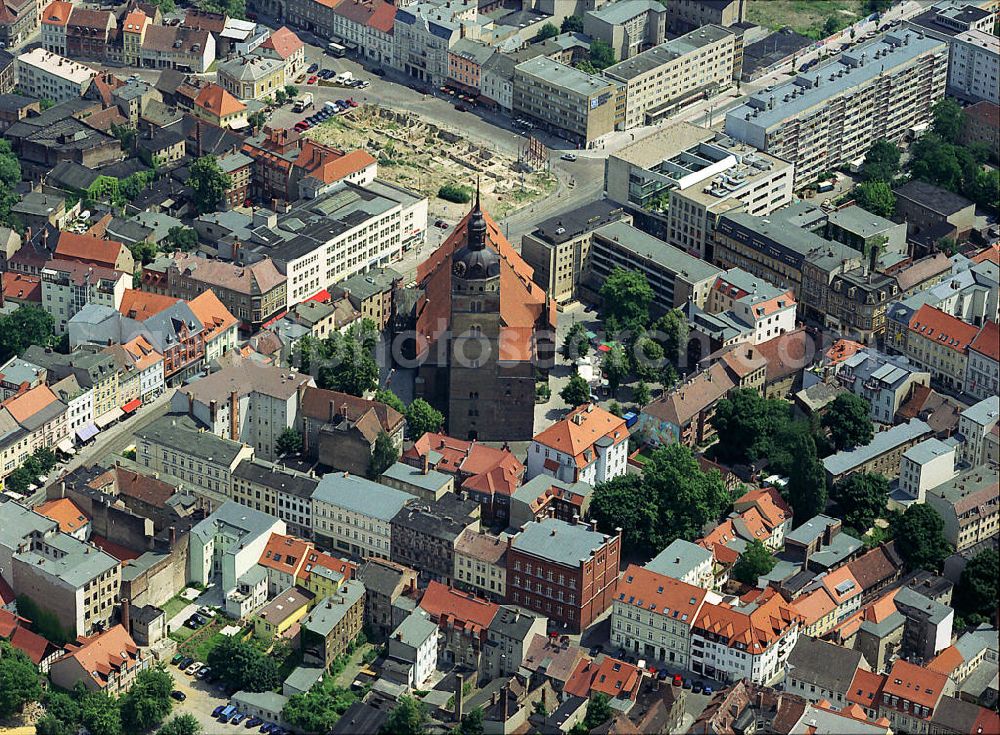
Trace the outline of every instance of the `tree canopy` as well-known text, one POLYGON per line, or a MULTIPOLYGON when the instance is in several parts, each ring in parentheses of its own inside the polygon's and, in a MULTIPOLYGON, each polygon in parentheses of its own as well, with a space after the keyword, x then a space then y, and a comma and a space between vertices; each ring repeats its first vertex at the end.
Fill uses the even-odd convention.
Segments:
POLYGON ((895 212, 896 198, 889 184, 880 180, 874 180, 859 184, 854 190, 855 201, 859 207, 874 214, 887 218, 892 216, 895 212))
POLYGON ((965 114, 961 106, 954 100, 950 98, 943 98, 932 106, 932 124, 931 128, 935 134, 948 143, 956 144, 965 124, 965 114))
POLYGON ((299 341, 293 363, 297 364, 299 370, 314 375, 319 387, 361 396, 378 388, 379 368, 374 356, 377 343, 377 330, 372 320, 366 319, 359 324, 352 325, 346 334, 335 332, 322 341, 306 336, 299 341))
POLYGON ((92 735, 123 735, 121 712, 117 701, 105 691, 96 692, 89 692, 81 699, 81 719, 82 723, 92 735))
POLYGON ((759 539, 752 539, 733 567, 731 576, 739 581, 748 584, 755 585, 759 577, 768 574, 775 566, 777 560, 759 539))
POLYGON ((0 139, 0 222, 20 231, 22 223, 12 216, 11 209, 21 199, 15 187, 21 182, 22 173, 19 158, 13 153, 9 141, 5 139, 0 139))
POLYGON ((340 717, 357 699, 354 693, 347 689, 336 686, 326 681, 315 684, 307 693, 291 695, 282 712, 283 718, 291 725, 309 734, 324 735, 332 729, 340 717))
POLYGON ((200 723, 194 715, 186 713, 174 717, 163 725, 158 732, 158 735, 200 735, 202 729, 200 723))
POLYGON ((1000 580, 1000 555, 996 549, 985 549, 969 560, 960 577, 960 581, 953 597, 954 606, 968 623, 988 622, 995 611, 998 597, 998 580, 1000 580))
POLYGON ((608 382, 608 387, 612 395, 616 394, 619 387, 628 374, 629 363, 623 348, 619 345, 615 344, 604 355, 601 366, 605 377, 608 382))
POLYGON ((821 425, 829 431, 833 443, 837 450, 869 445, 874 436, 874 426, 870 416, 870 404, 863 398, 852 393, 840 393, 829 406, 822 418, 821 425))
POLYGON ((214 155, 208 155, 197 159, 190 165, 187 183, 192 191, 194 205, 199 214, 206 214, 217 210, 231 184, 231 177, 223 172, 214 155))
POLYGON ((612 65, 616 62, 615 53, 611 45, 600 39, 592 39, 590 48, 589 60, 593 67, 599 71, 604 69, 612 65))
POLYGON ((891 184, 899 173, 900 167, 901 150, 898 146, 881 138, 873 144, 867 153, 861 171, 861 177, 865 182, 880 181, 891 184))
POLYGON ((399 698, 397 706, 392 709, 381 731, 381 735, 422 735, 424 726, 428 719, 425 703, 411 696, 403 696, 399 698))
POLYGON ((827 494, 825 471, 817 456, 816 443, 811 433, 801 431, 793 434, 787 449, 792 459, 787 490, 787 500, 793 509, 794 523, 798 526, 826 510, 827 494))
POLYGON ((903 557, 909 570, 923 569, 929 571, 936 572, 945 558, 951 553, 952 549, 944 535, 944 523, 937 511, 928 504, 912 504, 896 519, 893 533, 896 539, 904 539, 906 543, 897 543, 897 549, 903 557))
POLYGON ((396 410, 401 414, 405 414, 406 407, 402 400, 391 390, 386 388, 377 390, 374 395, 374 400, 384 404, 396 410))
POLYGON ((574 322, 571 326, 564 338, 561 349, 561 353, 564 359, 571 362, 583 357, 586 357, 590 348, 590 344, 587 335, 587 330, 584 324, 580 322, 574 322))
POLYGON ((561 31, 565 33, 583 33, 583 20, 582 16, 572 15, 564 18, 561 24, 561 31))
POLYGON ((20 354, 31 345, 48 346, 54 337, 55 318, 40 306, 30 305, 22 305, 8 315, 0 317, 0 362, 5 362, 12 357, 20 354))
POLYGON ((649 323, 649 309, 654 297, 653 291, 643 273, 616 267, 606 280, 600 290, 606 327, 612 333, 620 329, 636 332, 649 323))
POLYGON ((664 548, 677 538, 693 540, 701 536, 706 523, 716 521, 732 500, 717 471, 703 472, 690 449, 680 444, 673 444, 653 450, 642 475, 627 474, 597 485, 593 494, 590 514, 603 532, 612 533, 617 526, 622 528, 624 546, 628 552, 634 551, 644 554, 664 548))
POLYGON ((559 35, 560 31, 558 27, 551 23, 545 23, 540 29, 533 39, 534 42, 540 42, 559 35))
POLYGON ((266 655, 251 643, 235 638, 226 637, 209 654, 208 663, 212 670, 218 674, 220 679, 239 689, 255 692, 269 691, 278 684, 278 668, 274 659, 266 655))
POLYGON ((872 526, 875 520, 885 514, 889 493, 889 482, 882 474, 860 472, 852 474, 836 483, 833 488, 833 496, 842 510, 842 518, 845 525, 856 532, 860 536, 865 534, 872 526))
POLYGON ((560 392, 560 397, 569 405, 575 408, 590 401, 590 387, 586 380, 578 373, 574 372, 570 377, 567 383, 560 392))
POLYGON ((281 433, 276 441, 275 452, 280 456, 296 454, 302 451, 303 441, 302 435, 292 427, 287 427, 281 433))
POLYGON ((591 696, 588 702, 584 723, 585 728, 589 731, 605 723, 613 714, 610 704, 610 697, 602 692, 597 692, 591 696))
POLYGON ((750 463, 766 457, 773 459, 776 439, 780 438, 783 430, 791 419, 790 407, 787 402, 776 399, 765 399, 755 389, 745 388, 732 391, 728 397, 719 401, 712 422, 720 439, 714 447, 715 457, 726 463, 750 463))
POLYGON ((5 641, 0 640, 0 717, 7 717, 20 711, 25 704, 40 699, 42 692, 37 668, 24 652, 5 641))
POLYGON ((158 726, 170 712, 172 703, 170 696, 173 686, 173 680, 170 674, 161 666, 141 671, 131 687, 120 699, 121 721, 126 732, 131 733, 147 732, 158 726))
POLYGON ((400 455, 399 448, 393 444, 392 440, 386 432, 380 431, 377 437, 373 448, 372 455, 369 465, 368 475, 369 479, 376 479, 397 461, 400 455))
POLYGON ((405 415, 410 436, 416 439, 428 432, 438 432, 443 428, 445 421, 445 416, 424 399, 419 398, 414 400, 406 410, 405 415))

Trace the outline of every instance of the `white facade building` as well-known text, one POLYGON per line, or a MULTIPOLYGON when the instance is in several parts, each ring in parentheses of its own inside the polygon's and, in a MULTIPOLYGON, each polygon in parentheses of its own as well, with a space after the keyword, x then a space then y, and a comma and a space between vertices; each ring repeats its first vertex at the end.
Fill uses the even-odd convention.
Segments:
POLYGON ((927 491, 953 478, 956 473, 956 449, 954 445, 946 444, 940 440, 932 437, 908 449, 902 456, 900 463, 899 489, 911 499, 919 503, 924 502, 927 491))
POLYGON ((627 466, 629 432, 623 419, 593 404, 584 404, 571 411, 568 416, 535 436, 528 450, 526 478, 530 479, 545 473, 565 482, 585 482, 595 485, 625 474, 627 466))
POLYGON ((986 100, 1000 105, 1000 38, 992 34, 979 30, 969 30, 955 36, 951 41, 948 86, 950 93, 971 102, 986 100))
POLYGON ((226 502, 210 515, 193 527, 189 535, 189 568, 191 581, 206 585, 214 581, 219 581, 224 594, 236 588, 240 578, 257 565, 272 533, 285 534, 286 528, 283 521, 235 502, 226 502))
POLYGON ((373 556, 389 560, 391 549, 391 520, 414 495, 356 476, 339 472, 326 474, 320 481, 312 496, 314 534, 318 541, 324 540, 332 548, 359 558, 373 556))
POLYGON ((24 94, 39 99, 49 99, 56 103, 80 98, 84 93, 97 73, 95 69, 41 48, 36 48, 17 57, 16 67, 18 84, 24 94))

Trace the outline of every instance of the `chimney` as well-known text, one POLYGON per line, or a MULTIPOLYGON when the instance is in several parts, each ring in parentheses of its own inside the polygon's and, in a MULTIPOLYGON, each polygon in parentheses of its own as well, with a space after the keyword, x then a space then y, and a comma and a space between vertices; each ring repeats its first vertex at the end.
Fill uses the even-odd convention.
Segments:
POLYGON ((230 393, 230 439, 234 441, 239 441, 239 408, 237 392, 235 390, 230 393))
MULTIPOLYGON (((505 723, 510 719, 509 708, 509 697, 510 695, 509 686, 504 687, 501 693, 502 703, 502 714, 503 722, 505 723)), ((542 700, 544 706, 544 699, 545 695, 543 690, 542 700)))
POLYGON ((464 678, 462 674, 456 674, 455 695, 455 709, 454 713, 456 722, 460 722, 462 718, 464 703, 463 687, 464 683, 464 678))
POLYGON ((130 620, 130 603, 128 598, 122 598, 121 611, 121 624, 127 633, 131 635, 130 620))
POLYGON ((169 526, 169 548, 172 552, 176 544, 176 526, 169 526))
POLYGON ((336 416, 336 409, 334 401, 330 399, 329 404, 329 420, 332 421, 336 416))
POLYGON ((425 453, 422 457, 422 474, 426 476, 429 472, 429 454, 425 453))

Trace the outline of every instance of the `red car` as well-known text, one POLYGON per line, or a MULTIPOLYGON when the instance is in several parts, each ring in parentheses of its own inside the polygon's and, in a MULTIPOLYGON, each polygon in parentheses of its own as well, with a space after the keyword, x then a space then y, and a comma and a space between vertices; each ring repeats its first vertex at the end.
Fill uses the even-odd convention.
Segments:
POLYGON ((358 103, 352 98, 351 98, 346 101, 347 103, 350 107, 354 108, 358 107, 358 103))
POLYGON ((316 84, 319 78, 315 75, 311 75, 307 80, 307 84, 316 84))
POLYGON ((302 132, 310 128, 309 122, 301 121, 295 124, 294 129, 300 132, 302 132))
POLYGON ((683 678, 678 674, 674 674, 672 682, 673 686, 683 686, 683 678))

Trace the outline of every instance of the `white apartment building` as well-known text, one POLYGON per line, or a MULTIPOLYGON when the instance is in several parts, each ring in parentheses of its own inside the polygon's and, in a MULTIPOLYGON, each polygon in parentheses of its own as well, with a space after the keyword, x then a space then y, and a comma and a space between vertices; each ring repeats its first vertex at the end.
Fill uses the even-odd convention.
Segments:
POLYGON ((433 86, 444 84, 448 78, 449 68, 449 49, 463 36, 476 39, 479 29, 478 20, 478 4, 457 1, 444 4, 431 2, 414 2, 398 8, 394 20, 392 36, 393 40, 392 66, 410 77, 433 86))
POLYGON ((977 466, 928 491, 926 500, 939 514, 944 521, 944 536, 958 551, 962 551, 994 537, 1000 529, 1000 485, 998 481, 998 468, 995 463, 977 466))
POLYGON ((895 416, 900 407, 909 396, 916 385, 930 386, 930 373, 920 369, 905 357, 888 355, 870 347, 859 351, 842 362, 837 373, 838 381, 855 394, 869 402, 872 421, 892 426, 895 422, 895 416))
POLYGON ((797 302, 792 290, 778 288, 760 278, 738 268, 731 268, 718 277, 709 296, 707 311, 714 314, 725 313, 737 322, 750 327, 747 336, 751 344, 759 344, 794 330, 796 325, 797 302))
POLYGON ((624 420, 593 404, 588 403, 573 409, 566 417, 535 436, 528 450, 527 461, 527 479, 545 474, 567 483, 584 482, 595 485, 626 473, 627 466, 629 433, 624 420))
POLYGON ((603 75, 622 84, 626 89, 624 129, 655 124, 689 104, 732 86, 737 36, 722 26, 707 25, 678 38, 663 43, 604 70, 603 75))
POLYGON ((969 30, 954 36, 950 45, 951 56, 949 65, 948 86, 949 93, 971 102, 986 100, 1000 105, 1000 38, 990 33, 979 30, 969 30))
POLYGON ((859 45, 785 83, 752 94, 747 102, 730 111, 726 117, 725 131, 728 135, 795 164, 795 189, 816 181, 819 174, 863 156, 876 140, 899 141, 916 126, 929 122, 932 106, 944 96, 947 78, 948 50, 944 42, 914 30, 903 29, 888 33, 871 42, 859 45))
POLYGON ((189 572, 192 581, 205 585, 215 582, 219 583, 224 594, 236 588, 239 579, 257 565, 273 533, 284 535, 286 531, 285 523, 277 518, 232 501, 224 503, 211 514, 193 527, 189 535, 189 572))
POLYGON ((318 543, 324 543, 331 549, 360 558, 372 556, 389 560, 391 549, 391 520, 404 505, 415 496, 358 476, 338 472, 325 474, 312 494, 314 535, 318 543))
POLYGON ((318 482, 314 477, 258 458, 243 460, 232 473, 232 498, 239 503, 276 517, 285 522, 290 532, 299 538, 311 538, 313 524, 311 496, 318 482))
POLYGON ((403 620, 392 633, 388 640, 388 657, 410 665, 407 684, 411 689, 420 689, 429 679, 436 669, 440 636, 438 625, 430 620, 426 612, 418 608, 403 620))
POLYGON ((333 7, 331 15, 333 36, 339 41, 355 45, 359 52, 375 62, 391 64, 393 52, 393 28, 396 11, 396 6, 384 0, 369 0, 365 2, 353 3, 339 3, 333 7))
POLYGON ((612 604, 611 627, 611 641, 614 646, 622 648, 639 658, 645 658, 649 663, 660 662, 684 669, 689 669, 692 627, 708 597, 719 600, 718 596, 703 589, 631 564, 619 580, 612 604))
POLYGON ((72 4, 63 0, 54 0, 43 9, 41 17, 41 41, 43 49, 65 56, 66 52, 66 35, 67 26, 72 9, 72 4))
POLYGON ((97 74, 96 70, 82 64, 41 48, 36 48, 17 57, 16 68, 18 84, 24 94, 39 99, 48 99, 56 103, 80 98, 88 88, 92 80, 97 74))
POLYGON ((969 345, 967 353, 967 367, 965 381, 966 392, 979 399, 983 399, 1000 394, 1000 329, 995 321, 987 321, 980 330, 977 336, 969 345))
POLYGON ((924 502, 927 491, 953 478, 956 473, 956 449, 954 445, 946 444, 937 438, 931 437, 908 449, 902 456, 900 462, 899 489, 911 500, 920 503, 924 502))
POLYGON ((215 435, 250 446, 262 458, 272 460, 277 458, 276 445, 282 432, 299 424, 298 410, 301 390, 316 385, 311 376, 275 366, 257 364, 246 360, 177 389, 171 398, 171 408, 173 412, 188 414, 215 435))
POLYGON ((960 451, 960 460, 973 466, 985 463, 988 446, 988 437, 1000 419, 1000 396, 994 395, 982 400, 961 412, 959 419, 958 432, 963 441, 960 451))
POLYGON ((768 588, 757 601, 741 604, 704 604, 692 628, 690 666, 691 671, 726 682, 745 678, 757 684, 767 684, 783 674, 786 660, 798 638, 801 618, 777 591, 768 588))
POLYGON ((639 219, 645 220, 648 229, 662 239, 692 254, 710 260, 716 219, 727 212, 744 211, 754 216, 763 216, 792 202, 794 166, 745 144, 685 122, 677 122, 608 156, 605 166, 605 188, 609 199, 624 205, 639 219))
POLYGON ((61 335, 67 333, 69 320, 88 304, 96 304, 118 309, 127 290, 132 287, 132 274, 78 262, 61 260, 48 262, 41 272, 42 303, 46 311, 54 317, 56 334, 61 335))
POLYGON ((66 418, 66 431, 72 441, 94 417, 94 388, 81 386, 74 374, 70 374, 51 386, 52 391, 67 405, 66 418))
MULTIPOLYGON (((164 376, 164 361, 163 357, 144 336, 140 335, 122 345, 136 369, 140 370, 140 394, 143 400, 148 400, 162 393, 165 387, 164 376)), ((216 344, 219 340, 215 340, 209 344, 216 344)), ((235 324, 233 329, 235 333, 235 324)))
POLYGON ((682 539, 677 539, 645 565, 645 569, 657 574, 663 575, 706 590, 713 590, 717 584, 714 574, 714 559, 711 550, 682 539))

